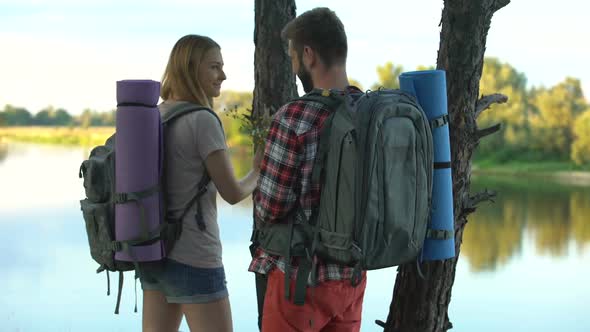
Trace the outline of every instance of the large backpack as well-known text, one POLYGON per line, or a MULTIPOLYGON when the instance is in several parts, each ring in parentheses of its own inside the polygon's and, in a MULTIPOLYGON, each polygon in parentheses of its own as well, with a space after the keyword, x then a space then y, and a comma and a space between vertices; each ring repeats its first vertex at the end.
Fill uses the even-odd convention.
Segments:
MULTIPOLYGON (((194 220, 202 231, 205 226, 201 213, 200 197, 206 193, 210 178, 206 171, 198 185, 198 193, 187 205, 179 218, 173 218, 162 212, 163 219, 156 230, 149 231, 144 215, 140 217, 141 235, 137 238, 125 241, 117 241, 115 237, 115 204, 138 204, 142 210, 142 199, 155 195, 159 195, 161 202, 162 211, 166 211, 165 193, 166 185, 163 171, 159 182, 155 187, 139 192, 117 193, 115 189, 115 133, 105 141, 104 145, 97 146, 91 150, 89 158, 80 165, 79 177, 84 179, 83 183, 87 197, 80 202, 88 238, 91 256, 99 265, 97 273, 106 271, 107 279, 107 295, 110 295, 110 281, 109 272, 119 272, 119 284, 115 314, 118 314, 123 284, 123 272, 135 270, 135 280, 140 276, 140 269, 137 261, 130 262, 115 260, 115 253, 119 251, 131 252, 131 248, 150 245, 158 241, 163 241, 165 254, 171 252, 182 231, 182 220, 194 204, 197 203, 197 213, 194 220)), ((164 138, 171 123, 188 113, 199 111, 206 111, 211 113, 219 120, 216 114, 210 109, 183 102, 162 116, 164 138)), ((159 148, 163 157, 164 141, 159 148)), ((134 312, 138 312, 136 303, 134 312)))
MULTIPOLYGON (((425 237, 429 220, 432 191, 433 165, 433 147, 430 123, 414 97, 398 90, 382 89, 357 96, 358 100, 351 107, 350 96, 337 94, 326 90, 315 90, 298 99, 304 101, 325 104, 332 112, 323 124, 312 176, 312 182, 321 184, 320 204, 312 213, 311 219, 291 217, 288 223, 264 225, 257 231, 256 240, 267 252, 289 258, 300 256, 294 302, 302 305, 308 280, 315 282, 316 267, 312 265, 312 258, 315 254, 325 261, 354 267, 353 284, 360 282, 361 271, 396 266, 416 259, 421 250, 425 237), (306 220, 300 224, 295 220, 306 220)), ((292 214, 303 213, 299 207, 292 214)), ((286 274, 290 274, 288 263, 286 274)))

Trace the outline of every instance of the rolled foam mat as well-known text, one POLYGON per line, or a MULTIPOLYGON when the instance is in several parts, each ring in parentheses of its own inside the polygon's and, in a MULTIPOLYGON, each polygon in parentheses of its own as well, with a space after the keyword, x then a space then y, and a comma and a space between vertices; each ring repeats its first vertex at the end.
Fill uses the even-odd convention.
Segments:
MULTIPOLYGON (((117 96, 115 157, 115 167, 116 189, 117 193, 140 192, 154 187, 159 183, 161 168, 161 120, 157 105, 160 93, 160 82, 148 80, 124 80, 117 82, 117 96)), ((141 234, 140 213, 139 206, 134 202, 129 202, 115 205, 115 236, 117 240, 130 240, 138 238, 141 234)), ((160 192, 140 200, 144 207, 149 231, 155 231, 161 222, 160 192)), ((132 247, 133 255, 138 261, 155 261, 163 258, 163 245, 160 240, 152 244, 143 246, 132 247)), ((116 252, 115 259, 123 261, 132 261, 133 257, 124 251, 116 252)))
MULTIPOLYGON (((449 130, 448 124, 432 130, 435 168, 434 166, 432 201, 431 218, 428 229, 437 230, 449 230, 454 235, 454 225, 453 202, 452 181, 449 130)), ((414 95, 426 114, 429 120, 435 119, 447 114, 447 101, 445 72, 441 70, 432 70, 430 71, 419 71, 402 73, 399 78, 401 90, 414 95)), ((422 260, 440 260, 455 257, 455 249, 454 236, 443 240, 426 238, 423 249, 422 260)))

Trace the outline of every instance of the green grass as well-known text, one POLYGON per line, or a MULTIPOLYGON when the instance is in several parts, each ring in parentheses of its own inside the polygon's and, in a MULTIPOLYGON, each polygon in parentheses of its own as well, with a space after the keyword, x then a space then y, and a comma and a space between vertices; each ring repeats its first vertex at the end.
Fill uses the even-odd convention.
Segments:
POLYGON ((513 186, 524 187, 535 190, 543 190, 547 188, 555 188, 556 184, 560 183, 567 186, 575 185, 590 186, 590 165, 577 165, 573 162, 549 156, 541 159, 538 155, 532 156, 526 153, 520 154, 513 154, 513 158, 509 160, 499 160, 493 157, 485 159, 479 158, 473 161, 472 174, 481 183, 489 180, 495 182, 495 185, 507 181, 513 186), (533 158, 529 160, 523 158, 533 158))
POLYGON ((572 162, 566 161, 525 161, 517 160, 501 163, 488 160, 478 161, 474 162, 474 172, 488 172, 512 174, 529 173, 550 173, 557 172, 590 171, 590 165, 576 165, 572 162))
POLYGON ((93 146, 103 144, 108 137, 114 133, 115 127, 91 127, 87 128, 75 127, 0 127, 0 141, 6 141, 25 142, 43 144, 72 145, 73 146, 93 146))
POLYGON ((472 175, 471 192, 478 192, 485 189, 489 189, 500 193, 510 191, 533 191, 541 193, 550 193, 559 194, 572 192, 573 188, 585 191, 590 190, 590 183, 579 181, 575 185, 551 176, 542 176, 538 174, 517 176, 510 174, 476 172, 472 175))
POLYGON ((586 172, 590 171, 590 165, 577 165, 569 159, 567 155, 548 154, 541 151, 537 151, 524 148, 517 149, 515 148, 506 148, 490 152, 478 151, 474 157, 474 172, 480 172, 510 174, 529 174, 533 173, 542 174, 560 172, 586 172))
MULTIPOLYGON (((480 154, 475 157, 473 171, 476 174, 521 175, 545 175, 560 172, 590 172, 590 165, 579 166, 570 161, 564 160, 554 156, 549 156, 533 151, 514 151, 508 149, 490 154, 480 154)), ((101 144, 115 131, 115 127, 91 127, 87 128, 75 127, 0 127, 0 141, 13 141, 46 144, 54 144, 80 146, 93 146, 101 144)), ((232 147, 239 149, 242 142, 233 142, 232 147)))

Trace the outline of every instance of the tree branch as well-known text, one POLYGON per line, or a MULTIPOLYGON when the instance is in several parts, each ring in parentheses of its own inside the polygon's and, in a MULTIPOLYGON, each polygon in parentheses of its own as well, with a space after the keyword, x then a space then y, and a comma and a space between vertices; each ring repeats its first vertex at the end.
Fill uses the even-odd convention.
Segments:
POLYGON ((490 190, 486 189, 482 192, 480 192, 474 195, 470 195, 464 208, 465 214, 469 214, 475 212, 476 209, 479 204, 483 202, 488 201, 495 202, 494 199, 497 195, 496 191, 492 191, 490 190))
POLYGON ((493 94, 491 95, 483 96, 477 101, 476 106, 476 110, 475 117, 478 118, 483 111, 489 108, 492 104, 496 103, 500 104, 505 103, 508 101, 508 97, 502 94, 493 94))
POLYGON ((479 140, 480 140, 485 137, 493 134, 499 131, 502 127, 502 125, 500 124, 496 124, 496 125, 479 130, 476 131, 476 139, 479 140))
POLYGON ((491 190, 486 189, 482 192, 480 192, 470 196, 468 204, 472 207, 476 207, 479 204, 486 201, 490 201, 494 203, 494 199, 497 195, 497 193, 496 192, 491 190))

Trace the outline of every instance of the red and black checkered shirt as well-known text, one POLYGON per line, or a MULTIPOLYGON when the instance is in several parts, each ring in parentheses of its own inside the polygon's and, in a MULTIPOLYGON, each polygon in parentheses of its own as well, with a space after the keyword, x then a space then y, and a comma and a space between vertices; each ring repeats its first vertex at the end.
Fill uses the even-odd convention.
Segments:
MULTIPOLYGON (((277 223, 286 222, 285 219, 299 203, 307 219, 311 216, 313 208, 318 206, 320 202, 320 185, 312 182, 312 171, 318 147, 322 127, 325 120, 333 110, 327 109, 325 105, 315 102, 298 100, 289 103, 280 108, 274 116, 266 143, 259 181, 254 196, 255 213, 258 223, 277 223)), ((266 274, 276 266, 284 273, 286 261, 284 257, 270 255, 260 248, 256 252, 249 268, 251 272, 266 274)), ((315 257, 317 261, 317 281, 338 280, 351 279, 353 268, 335 264, 325 263, 315 257)), ((295 277, 297 273, 297 259, 293 258, 291 264, 292 268, 291 278, 295 277)), ((356 94, 361 93, 360 89, 353 87, 348 87, 349 92, 356 94)))

